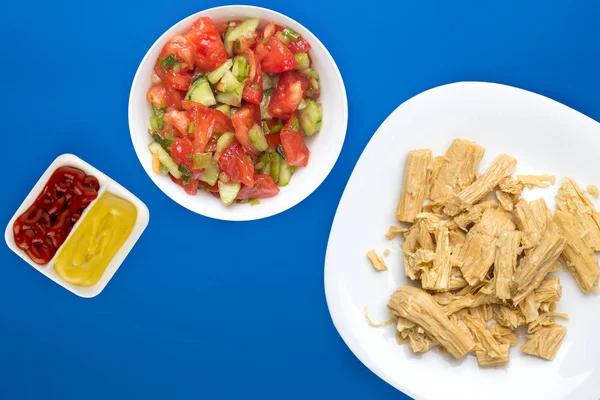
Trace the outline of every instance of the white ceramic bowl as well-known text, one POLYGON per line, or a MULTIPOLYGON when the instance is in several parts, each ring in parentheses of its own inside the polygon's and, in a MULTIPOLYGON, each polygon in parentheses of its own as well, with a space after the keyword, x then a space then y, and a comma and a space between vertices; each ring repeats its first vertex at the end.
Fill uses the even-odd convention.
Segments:
POLYGON ((344 84, 340 73, 332 57, 320 41, 306 28, 291 18, 271 10, 250 6, 224 6, 210 9, 197 13, 182 20, 169 29, 152 45, 139 66, 133 81, 130 94, 128 115, 131 138, 137 155, 144 169, 153 182, 171 199, 190 210, 211 218, 236 221, 261 219, 280 213, 296 205, 310 195, 325 179, 332 169, 341 151, 347 129, 347 100, 344 84), (321 94, 319 101, 323 104, 323 121, 321 131, 307 142, 311 154, 309 164, 306 168, 298 168, 288 186, 280 188, 280 193, 274 198, 260 200, 260 205, 252 207, 247 204, 236 204, 226 206, 209 194, 201 191, 195 196, 188 195, 168 177, 153 172, 151 166, 151 155, 147 147, 151 140, 147 132, 149 128, 149 118, 152 112, 150 104, 146 100, 146 93, 151 85, 151 76, 155 62, 164 44, 174 35, 188 29, 199 16, 208 16, 217 22, 258 16, 262 22, 270 21, 293 28, 308 40, 312 47, 310 53, 314 69, 320 74, 321 94))
MULTIPOLYGON (((134 195, 115 181, 83 160, 71 154, 63 154, 54 160, 37 182, 9 222, 5 230, 5 240, 9 248, 25 261, 41 273, 61 286, 79 296, 86 298, 95 297, 104 289, 133 247, 149 223, 149 211, 145 204, 134 195), (13 233, 13 225, 16 219, 32 205, 56 169, 65 166, 70 166, 80 169, 88 175, 96 176, 100 184, 100 189, 98 193, 98 198, 107 191, 133 203, 138 211, 136 223, 130 235, 111 261, 98 282, 90 287, 84 287, 71 284, 63 280, 56 272, 54 268, 54 260, 61 250, 62 245, 47 265, 39 265, 33 262, 15 243, 13 233)), ((85 210, 67 237, 66 243, 97 200, 93 200, 85 210)))

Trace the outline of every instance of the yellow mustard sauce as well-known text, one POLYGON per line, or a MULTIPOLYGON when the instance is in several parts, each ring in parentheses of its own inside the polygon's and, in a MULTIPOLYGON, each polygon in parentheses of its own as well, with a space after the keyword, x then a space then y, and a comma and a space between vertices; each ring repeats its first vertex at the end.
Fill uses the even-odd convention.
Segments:
POLYGON ((58 275, 67 282, 75 285, 87 287, 92 286, 99 281, 108 265, 130 235, 137 219, 137 209, 134 204, 109 192, 104 192, 91 207, 71 237, 65 242, 55 260, 54 268, 58 275))

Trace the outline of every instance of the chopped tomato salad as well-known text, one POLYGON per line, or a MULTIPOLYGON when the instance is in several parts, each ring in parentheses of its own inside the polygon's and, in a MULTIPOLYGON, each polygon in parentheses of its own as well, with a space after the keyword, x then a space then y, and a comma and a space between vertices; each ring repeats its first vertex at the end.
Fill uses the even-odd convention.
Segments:
POLYGON ((153 109, 149 132, 153 140, 149 147, 154 172, 167 175, 188 194, 195 195, 200 191, 218 196, 225 205, 248 201, 254 205, 258 199, 278 196, 281 187, 288 185, 296 168, 308 166, 310 155, 305 139, 319 132, 322 119, 322 106, 318 102, 320 91, 319 75, 311 67, 312 62, 309 53, 311 46, 306 39, 289 27, 283 27, 271 22, 262 23, 258 18, 230 21, 217 24, 208 17, 199 17, 188 30, 170 38, 162 49, 155 65, 152 80, 153 84, 147 92, 147 100, 153 109))

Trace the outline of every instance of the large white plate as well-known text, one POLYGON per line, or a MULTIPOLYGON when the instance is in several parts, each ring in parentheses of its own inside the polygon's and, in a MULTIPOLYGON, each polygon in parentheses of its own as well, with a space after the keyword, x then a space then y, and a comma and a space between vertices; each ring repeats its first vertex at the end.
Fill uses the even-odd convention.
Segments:
MULTIPOLYGON (((381 321, 389 318, 385 307, 390 295, 408 280, 404 277, 399 240, 387 241, 383 235, 389 226, 396 223, 394 214, 398 201, 407 153, 410 149, 429 148, 441 155, 455 137, 473 139, 487 149, 481 167, 485 168, 500 152, 516 156, 519 162, 517 173, 556 173, 559 184, 564 176, 572 176, 583 187, 590 183, 600 184, 600 124, 576 111, 543 96, 507 86, 485 83, 466 82, 443 86, 424 92, 399 106, 380 127, 358 161, 340 202, 330 235, 325 264, 325 292, 333 322, 347 345, 366 366, 391 385, 417 399, 583 399, 600 400, 600 297, 582 295, 570 274, 559 272, 564 289, 558 309, 569 313, 568 333, 554 361, 550 362, 524 355, 517 346, 512 348, 510 365, 495 369, 480 369, 474 357, 456 361, 435 351, 420 355, 411 354, 409 347, 396 345, 393 326, 372 329, 365 321, 362 308, 368 305, 372 319, 381 321), (388 271, 377 274, 369 264, 365 254, 371 247, 382 252, 387 247, 393 252, 387 259, 388 271)), ((529 199, 544 197, 553 209, 557 187, 527 191, 525 197, 529 199)))

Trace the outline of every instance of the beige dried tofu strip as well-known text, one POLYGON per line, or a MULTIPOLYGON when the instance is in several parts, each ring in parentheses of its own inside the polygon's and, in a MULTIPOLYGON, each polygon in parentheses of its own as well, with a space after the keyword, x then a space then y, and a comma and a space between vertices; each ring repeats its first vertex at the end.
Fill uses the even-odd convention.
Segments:
POLYGON ((466 211, 458 215, 454 218, 454 222, 462 229, 466 230, 469 225, 473 223, 479 223, 485 211, 489 209, 493 209, 498 208, 498 203, 493 200, 487 200, 479 203, 468 207, 466 211))
POLYGON ((487 304, 496 304, 501 302, 496 296, 488 294, 479 293, 473 294, 457 295, 446 305, 443 308, 446 315, 451 315, 457 312, 466 308, 472 308, 487 304))
POLYGON ((584 235, 583 237, 588 245, 596 251, 600 251, 600 220, 599 216, 590 200, 587 196, 571 178, 565 178, 562 185, 557 194, 557 210, 571 213, 575 219, 576 230, 584 235))
POLYGON ((513 329, 505 327, 496 322, 490 323, 489 329, 493 336, 499 343, 508 344, 511 346, 518 344, 519 340, 519 336, 513 329))
POLYGON ((478 363, 480 367, 496 367, 508 364, 510 360, 509 350, 511 345, 507 343, 499 344, 501 352, 498 357, 492 357, 485 351, 480 350, 476 350, 475 353, 478 363))
POLYGON ((405 270, 405 275, 411 279, 415 280, 419 278, 420 274, 416 267, 416 264, 414 259, 414 255, 417 249, 418 240, 419 234, 419 229, 418 225, 412 226, 407 235, 402 246, 403 254, 403 258, 405 270))
POLYGON ((485 152, 484 148, 473 142, 461 139, 455 139, 446 152, 445 156, 436 158, 430 193, 430 199, 434 202, 441 203, 447 198, 467 187, 476 179, 477 168, 485 152))
POLYGON ((492 333, 487 327, 486 322, 480 315, 467 315, 462 319, 470 331, 472 337, 476 343, 475 352, 479 362, 483 361, 484 366, 490 366, 493 364, 501 365, 508 362, 508 345, 501 344, 497 342, 492 333))
POLYGON ((391 240, 403 233, 405 232, 405 229, 395 226, 390 226, 388 230, 385 235, 385 237, 389 240, 391 240))
POLYGON ((541 198, 531 202, 521 199, 515 206, 514 213, 515 219, 518 229, 522 232, 522 236, 521 240, 524 248, 527 249, 534 247, 539 241, 546 230, 548 225, 552 219, 552 215, 543 198, 541 198))
POLYGON ((423 203, 427 196, 430 182, 432 165, 432 154, 431 150, 414 150, 409 153, 405 169, 404 180, 399 204, 397 210, 396 217, 399 221, 410 222, 414 222, 417 214, 421 212, 423 203))
POLYGON ((473 286, 480 282, 484 279, 495 260, 496 246, 497 239, 502 232, 507 231, 514 231, 515 229, 511 214, 502 210, 494 209, 487 209, 482 216, 481 221, 472 228, 467 234, 465 244, 461 249, 458 257, 462 264, 461 269, 464 277, 469 284, 473 286))
POLYGON ((587 186, 586 190, 588 194, 596 198, 598 198, 600 195, 600 189, 595 185, 591 184, 587 186))
POLYGON ((525 318, 519 309, 515 309, 506 305, 500 305, 494 312, 494 320, 504 327, 515 330, 519 326, 526 324, 525 318))
POLYGON ((565 269, 572 273, 582 291, 587 295, 597 283, 600 272, 600 269, 596 255, 582 236, 582 232, 577 230, 575 218, 572 214, 562 211, 557 211, 554 217, 554 221, 567 240, 562 256, 564 260, 565 269))
POLYGON ((520 195, 524 188, 523 184, 517 181, 511 177, 507 177, 499 183, 499 188, 502 192, 513 195, 514 199, 520 195))
POLYGON ((367 257, 376 271, 386 271, 388 268, 384 261, 383 257, 378 255, 375 250, 372 249, 367 252, 367 257))
POLYGON ((460 330, 456 324, 452 323, 444 313, 440 305, 435 302, 431 295, 421 289, 409 286, 403 286, 392 295, 388 304, 388 308, 395 315, 407 319, 420 326, 433 338, 452 354, 456 359, 460 358, 473 349, 475 343, 465 333, 460 330))
POLYGON ((448 290, 452 291, 464 288, 464 287, 468 286, 468 282, 463 277, 462 273, 458 267, 452 267, 450 274, 448 290))
POLYGON ((457 229, 450 229, 449 232, 449 239, 451 247, 456 248, 462 247, 465 242, 466 238, 466 234, 461 230, 457 229))
POLYGON ((539 286, 548 273, 554 266, 558 258, 562 252, 566 243, 566 239, 561 235, 558 229, 554 224, 550 225, 540 240, 539 244, 521 259, 515 272, 513 281, 511 284, 511 294, 514 304, 517 305, 522 301, 539 286))
POLYGON ((568 319, 568 314, 551 311, 547 312, 541 314, 537 319, 533 321, 528 324, 527 331, 529 334, 533 334, 539 330, 543 327, 553 325, 556 323, 554 317, 560 317, 558 318, 568 319))
POLYGON ((541 328, 532 335, 528 335, 528 340, 521 348, 522 352, 548 360, 552 360, 554 359, 563 340, 566 334, 566 328, 563 326, 555 324, 541 328))
POLYGON ((411 331, 408 335, 408 339, 411 350, 415 353, 423 353, 428 351, 439 344, 436 340, 432 338, 425 332, 421 333, 415 330, 411 330, 411 331))
POLYGON ((445 291, 449 290, 450 277, 452 268, 451 262, 450 261, 451 249, 449 242, 448 228, 444 226, 440 227, 436 242, 435 255, 433 262, 433 267, 428 272, 421 275, 422 288, 437 291, 445 291))
POLYGON ((530 189, 536 187, 545 188, 555 184, 556 180, 556 175, 551 175, 543 174, 541 175, 517 175, 518 182, 526 187, 530 189))
POLYGON ((562 293, 562 286, 560 282, 560 278, 557 276, 547 276, 538 287, 534 290, 535 297, 535 301, 539 304, 546 302, 557 302, 561 299, 562 293))
POLYGON ((468 206, 476 203, 481 200, 497 186, 504 179, 509 176, 515 171, 517 163, 516 159, 508 155, 503 154, 497 157, 483 174, 467 187, 447 202, 444 212, 448 215, 453 216, 457 214, 468 206))
POLYGON ((520 231, 505 231, 500 234, 497 243, 496 256, 494 264, 495 292, 496 296, 502 300, 506 300, 511 299, 510 286, 516 267, 521 237, 520 231))
POLYGON ((424 220, 419 220, 418 224, 419 226, 419 231, 418 242, 421 247, 426 250, 433 251, 435 250, 436 246, 434 243, 428 228, 428 223, 424 220))
POLYGON ((500 191, 502 190, 497 190, 495 193, 501 207, 506 211, 513 211, 514 207, 513 198, 510 194, 500 191))

